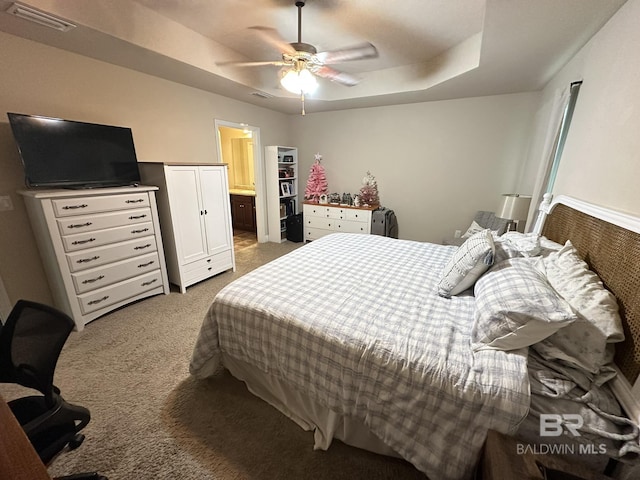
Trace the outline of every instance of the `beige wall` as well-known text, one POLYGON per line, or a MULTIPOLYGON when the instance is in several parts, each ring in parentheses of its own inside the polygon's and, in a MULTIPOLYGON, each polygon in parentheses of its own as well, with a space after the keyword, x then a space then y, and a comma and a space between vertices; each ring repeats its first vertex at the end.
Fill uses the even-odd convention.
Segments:
MULTIPOLYGON (((0 33, 0 112, 15 111, 132 127, 140 161, 216 162, 214 118, 261 127, 262 145, 298 145, 302 190, 315 152, 323 154, 330 190, 356 192, 367 169, 377 177, 383 204, 397 211, 401 238, 437 242, 457 229, 465 229, 477 209, 495 209, 500 192, 532 192, 550 106, 557 89, 575 80, 584 80, 554 191, 640 215, 640 189, 636 188, 640 172, 640 91, 635 78, 640 78, 640 58, 637 54, 640 34, 633 20, 640 17, 640 0, 630 0, 554 78, 542 93, 529 93, 385 107, 289 116, 0 33)), ((10 195, 16 209, 0 213, 0 272, 12 302, 23 297, 47 302, 51 299, 21 198, 14 193, 23 186, 19 158, 5 118, 0 118, 0 195, 10 195)))
POLYGON ((39 114, 76 120, 132 127, 139 161, 194 162, 217 162, 214 119, 247 123, 261 128, 262 144, 289 144, 289 116, 282 114, 67 52, 0 32, 0 156, 0 195, 10 195, 15 207, 14 211, 0 212, 0 273, 11 301, 24 298, 50 303, 51 297, 22 200, 16 193, 24 184, 20 160, 4 112, 39 114))
MULTIPOLYGON (((637 25, 640 14, 640 0, 629 0, 572 60, 556 75, 544 90, 541 111, 549 107, 557 90, 566 86, 572 81, 583 80, 554 189, 554 194, 567 194, 600 205, 635 214, 640 214, 640 90, 638 80, 640 76, 640 30, 637 25)), ((538 150, 543 139, 538 137, 535 146, 538 150)), ((541 119, 546 121, 545 115, 540 115, 541 119)))
POLYGON ((452 236, 455 229, 466 230, 477 210, 496 210, 500 194, 515 191, 531 194, 534 177, 521 181, 533 118, 539 97, 537 92, 332 112, 309 113, 292 124, 292 143, 299 147, 300 181, 302 192, 316 151, 322 154, 330 191, 355 193, 360 189, 363 177, 369 169, 377 179, 382 203, 395 211, 399 224, 400 238, 437 242, 448 236, 452 236))

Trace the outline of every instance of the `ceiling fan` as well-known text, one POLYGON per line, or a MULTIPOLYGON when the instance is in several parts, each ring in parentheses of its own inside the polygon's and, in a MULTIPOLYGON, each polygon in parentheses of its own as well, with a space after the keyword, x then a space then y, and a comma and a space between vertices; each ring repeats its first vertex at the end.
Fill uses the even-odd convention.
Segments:
POLYGON ((276 61, 248 62, 229 62, 224 65, 245 66, 260 66, 269 65, 283 67, 280 72, 282 86, 287 90, 301 96, 302 104, 302 112, 304 116, 304 95, 313 92, 317 86, 316 76, 347 86, 353 86, 359 83, 360 79, 350 74, 335 69, 327 65, 362 59, 376 58, 378 54, 376 47, 369 42, 343 49, 320 52, 312 45, 302 42, 302 9, 305 5, 305 1, 296 1, 295 5, 298 9, 298 31, 297 42, 287 43, 275 29, 269 27, 255 26, 249 28, 256 32, 267 42, 280 50, 282 58, 276 61))

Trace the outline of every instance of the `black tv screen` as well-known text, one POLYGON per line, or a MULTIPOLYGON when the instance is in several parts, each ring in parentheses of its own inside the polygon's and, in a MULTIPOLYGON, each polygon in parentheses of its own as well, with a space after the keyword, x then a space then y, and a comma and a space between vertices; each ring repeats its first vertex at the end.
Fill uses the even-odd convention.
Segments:
POLYGON ((27 187, 37 187, 90 188, 95 187, 132 185, 140 182, 140 177, 131 128, 87 123, 48 117, 13 113, 8 113, 11 128, 17 144, 23 164, 27 187))

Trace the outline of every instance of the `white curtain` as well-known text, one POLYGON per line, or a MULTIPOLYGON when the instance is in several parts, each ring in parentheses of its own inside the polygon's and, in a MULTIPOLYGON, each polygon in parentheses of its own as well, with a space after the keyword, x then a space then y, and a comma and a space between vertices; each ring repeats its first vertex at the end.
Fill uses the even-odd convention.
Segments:
POLYGON ((557 91, 555 95, 550 114, 543 148, 535 185, 532 195, 531 206, 527 221, 527 231, 532 231, 537 215, 539 203, 546 192, 550 172, 552 167, 559 141, 563 118, 570 99, 571 87, 569 84, 568 86, 557 91))

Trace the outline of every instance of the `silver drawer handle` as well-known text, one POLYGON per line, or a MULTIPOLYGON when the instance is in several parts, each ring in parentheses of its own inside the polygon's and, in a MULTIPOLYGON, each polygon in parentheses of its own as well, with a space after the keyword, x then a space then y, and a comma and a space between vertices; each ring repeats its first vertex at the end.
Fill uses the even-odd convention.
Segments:
POLYGON ((143 228, 145 229, 132 230, 131 232, 132 234, 136 234, 143 233, 149 230, 148 228, 143 228))
POLYGON ((62 207, 63 210, 71 210, 76 209, 85 208, 89 205, 85 204, 81 204, 79 205, 70 205, 62 207))
POLYGON ((99 256, 94 256, 90 258, 80 259, 75 262, 78 263, 80 263, 78 264, 90 262, 96 260, 100 258, 99 256))
POLYGON ((147 282, 143 282, 141 285, 142 286, 147 286, 152 284, 156 282, 157 280, 158 279, 153 279, 147 282))
POLYGON ((95 238, 90 238, 86 240, 80 240, 74 241, 73 240, 72 245, 80 245, 92 242, 96 240, 95 238))
POLYGON ((92 279, 87 279, 81 282, 84 284, 90 284, 105 278, 104 275, 101 275, 97 277, 92 279))
POLYGON ((144 264, 140 264, 136 267, 140 268, 143 268, 151 265, 155 263, 153 260, 151 261, 150 261, 144 264))
POLYGON ((144 218, 148 215, 145 214, 141 214, 143 215, 134 216, 130 216, 129 219, 139 219, 144 218))
POLYGON ((144 199, 138 199, 134 200, 127 200, 124 202, 130 204, 133 203, 137 203, 144 202, 144 199))
POLYGON ((145 244, 147 245, 138 246, 134 247, 134 250, 139 250, 147 248, 151 246, 151 244, 145 244))
POLYGON ((83 224, 72 224, 67 227, 68 228, 72 229, 75 228, 80 228, 92 225, 92 222, 87 222, 83 224))
POLYGON ((108 295, 99 299, 93 300, 88 302, 88 305, 94 305, 102 302, 103 301, 108 299, 109 297, 108 295))

